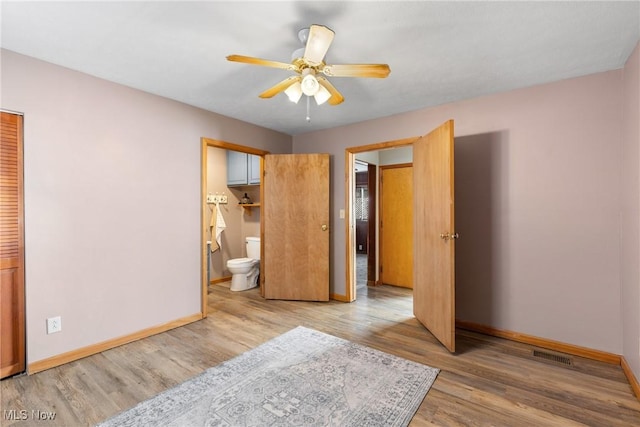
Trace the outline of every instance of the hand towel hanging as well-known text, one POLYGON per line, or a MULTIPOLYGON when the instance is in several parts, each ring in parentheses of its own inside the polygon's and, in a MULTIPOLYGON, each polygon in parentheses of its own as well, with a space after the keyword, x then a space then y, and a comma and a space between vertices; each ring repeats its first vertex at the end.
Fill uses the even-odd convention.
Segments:
POLYGON ((221 235, 225 228, 226 228, 226 224, 223 217, 220 209, 218 203, 216 203, 213 208, 210 225, 211 237, 211 252, 215 252, 216 250, 221 249, 221 235))

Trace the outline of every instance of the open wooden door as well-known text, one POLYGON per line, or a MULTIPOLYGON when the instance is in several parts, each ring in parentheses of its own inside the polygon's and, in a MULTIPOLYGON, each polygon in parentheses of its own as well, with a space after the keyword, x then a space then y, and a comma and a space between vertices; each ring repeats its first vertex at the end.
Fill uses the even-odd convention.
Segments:
POLYGON ((418 139, 413 145, 414 185, 422 190, 414 193, 414 286, 413 293, 414 315, 449 351, 455 352, 455 239, 458 237, 454 227, 454 137, 453 120, 449 120, 425 136, 418 139))
POLYGON ((328 301, 329 297, 329 154, 288 154, 284 155, 264 155, 264 197, 262 203, 262 210, 264 230, 264 244, 263 263, 261 272, 264 297, 268 299, 302 300, 313 301, 328 301))

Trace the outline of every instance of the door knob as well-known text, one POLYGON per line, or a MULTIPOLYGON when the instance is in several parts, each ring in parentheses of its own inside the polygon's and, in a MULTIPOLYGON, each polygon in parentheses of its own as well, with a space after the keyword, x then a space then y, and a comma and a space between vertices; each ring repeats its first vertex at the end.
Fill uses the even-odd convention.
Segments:
POLYGON ((322 231, 327 231, 328 227, 326 224, 323 224, 321 227, 322 231))
POLYGON ((459 233, 450 233, 446 232, 440 234, 440 238, 446 241, 447 240, 451 239, 451 240, 460 238, 459 237, 459 233))

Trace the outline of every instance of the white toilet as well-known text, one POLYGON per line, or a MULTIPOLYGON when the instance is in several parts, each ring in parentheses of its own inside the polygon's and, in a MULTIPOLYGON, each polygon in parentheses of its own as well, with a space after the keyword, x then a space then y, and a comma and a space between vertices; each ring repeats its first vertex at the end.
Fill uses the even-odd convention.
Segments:
POLYGON ((258 286, 258 281, 260 261, 260 237, 246 237, 246 246, 247 258, 238 258, 227 260, 227 268, 232 275, 232 280, 230 288, 231 291, 244 291, 258 286))

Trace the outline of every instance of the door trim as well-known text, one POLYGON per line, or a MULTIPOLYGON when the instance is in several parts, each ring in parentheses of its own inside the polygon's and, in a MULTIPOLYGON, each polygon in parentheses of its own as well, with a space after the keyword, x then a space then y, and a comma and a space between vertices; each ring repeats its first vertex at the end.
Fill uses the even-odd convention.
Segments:
MULTIPOLYGON (((208 314, 207 303, 208 286, 207 279, 207 244, 207 235, 206 212, 207 206, 206 202, 207 192, 207 148, 212 147, 241 152, 261 156, 260 174, 261 184, 264 180, 263 171, 263 156, 271 152, 220 140, 205 137, 201 137, 201 197, 200 201, 201 209, 201 268, 201 307, 202 317, 206 318, 208 314)), ((261 215, 260 224, 261 250, 261 264, 260 269, 264 268, 263 244, 264 224, 261 215)), ((260 200, 264 202, 264 186, 260 184, 260 200)), ((261 293, 265 287, 261 285, 261 293)))
POLYGON ((355 200, 355 155, 359 153, 390 148, 394 148, 412 145, 420 136, 406 138, 354 147, 345 148, 345 226, 346 260, 345 264, 346 268, 346 285, 344 301, 351 302, 356 299, 355 258, 355 222, 353 222, 353 204, 355 200))

